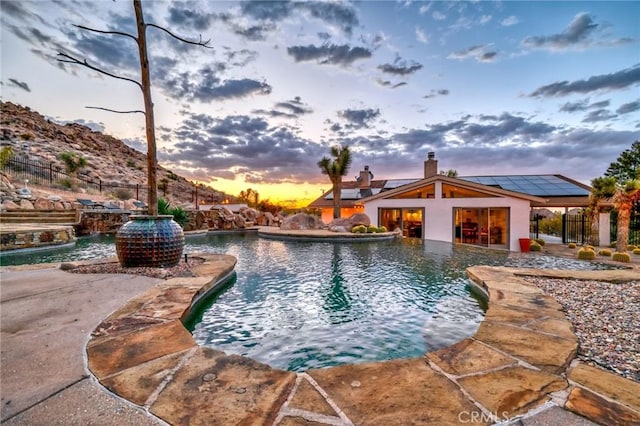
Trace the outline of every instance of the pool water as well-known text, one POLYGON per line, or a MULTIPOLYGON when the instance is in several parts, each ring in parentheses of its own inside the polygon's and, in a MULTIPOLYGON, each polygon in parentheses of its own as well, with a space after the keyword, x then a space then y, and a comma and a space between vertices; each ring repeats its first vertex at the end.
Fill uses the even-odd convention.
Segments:
MULTIPOLYGON (((230 353, 244 355, 278 368, 296 371, 339 365, 420 356, 426 352, 450 345, 474 334, 484 315, 484 301, 474 295, 464 270, 474 264, 575 269, 601 268, 597 264, 530 254, 518 254, 439 242, 399 239, 390 241, 342 243, 281 241, 260 238, 255 234, 212 234, 188 237, 185 253, 226 253, 238 258, 234 280, 203 303, 187 324, 198 343, 230 353)), ((112 236, 79 239, 75 247, 20 255, 2 256, 2 265, 85 260, 116 255, 112 236)))

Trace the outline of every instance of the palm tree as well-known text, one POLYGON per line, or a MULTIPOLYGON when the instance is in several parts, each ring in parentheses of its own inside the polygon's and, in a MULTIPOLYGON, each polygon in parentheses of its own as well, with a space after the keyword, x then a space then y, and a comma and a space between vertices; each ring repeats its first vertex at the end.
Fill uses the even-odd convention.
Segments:
POLYGON ((592 180, 592 186, 594 190, 591 195, 592 197, 590 204, 597 206, 602 199, 608 198, 612 199, 618 211, 618 216, 616 250, 618 252, 625 252, 628 246, 630 217, 634 204, 640 200, 640 141, 635 141, 630 149, 624 151, 615 162, 611 164, 605 173, 605 177, 599 178, 592 180))
POLYGON ((317 163, 323 174, 328 175, 332 184, 333 202, 334 210, 333 217, 338 218, 341 216, 340 211, 341 192, 342 182, 342 177, 348 173, 351 162, 351 154, 348 146, 343 145, 341 146, 333 146, 331 149, 331 154, 333 158, 324 157, 317 163))
POLYGON ((590 215, 591 229, 590 243, 595 246, 599 246, 599 221, 600 205, 603 200, 612 198, 616 191, 616 179, 612 177, 600 177, 592 180, 591 182, 592 190, 589 196, 589 200, 588 211, 590 215))

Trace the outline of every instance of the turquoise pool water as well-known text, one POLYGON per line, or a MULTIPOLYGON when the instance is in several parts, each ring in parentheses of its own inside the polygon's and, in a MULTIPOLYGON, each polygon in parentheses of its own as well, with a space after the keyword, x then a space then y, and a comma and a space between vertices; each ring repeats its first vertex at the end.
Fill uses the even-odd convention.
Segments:
MULTIPOLYGON (((188 324, 197 342, 230 353, 245 355, 278 368, 296 371, 346 364, 421 356, 425 352, 447 346, 474 334, 484 314, 483 301, 474 296, 464 273, 466 267, 479 264, 574 269, 598 269, 600 265, 574 260, 527 254, 518 254, 436 242, 423 242, 410 239, 364 243, 337 243, 280 241, 260 238, 254 234, 224 234, 188 237, 185 253, 225 253, 237 257, 236 278, 222 290, 208 299, 188 324)), ((75 247, 28 254, 2 256, 2 265, 92 259, 116 255, 113 238, 107 237, 81 238, 75 247)))

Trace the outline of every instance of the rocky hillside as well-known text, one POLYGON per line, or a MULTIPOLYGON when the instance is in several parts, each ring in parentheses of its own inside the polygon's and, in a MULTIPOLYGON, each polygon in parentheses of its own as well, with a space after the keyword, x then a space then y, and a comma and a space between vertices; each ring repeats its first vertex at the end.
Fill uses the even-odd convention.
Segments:
MULTIPOLYGON (((87 159, 87 164, 78 173, 92 179, 107 182, 146 184, 146 155, 128 146, 120 140, 75 123, 63 125, 56 124, 28 108, 8 102, 1 102, 0 143, 3 147, 10 145, 15 155, 35 161, 51 162, 61 170, 65 170, 65 165, 59 155, 64 152, 76 153, 87 159)), ((176 204, 190 202, 194 185, 185 179, 160 166, 157 173, 159 185, 164 178, 168 183, 168 191, 166 197, 176 204)), ((198 191, 199 199, 209 199, 214 197, 220 200, 233 197, 209 187, 200 187, 198 191)), ((164 192, 159 191, 159 197, 164 192)))

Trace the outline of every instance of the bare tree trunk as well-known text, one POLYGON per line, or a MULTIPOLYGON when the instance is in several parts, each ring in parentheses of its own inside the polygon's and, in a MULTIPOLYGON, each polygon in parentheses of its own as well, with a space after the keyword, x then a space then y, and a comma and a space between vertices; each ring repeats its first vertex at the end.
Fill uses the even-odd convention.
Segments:
POLYGON ((630 221, 631 203, 623 203, 618 204, 617 232, 616 251, 619 252, 626 252, 628 245, 629 229, 630 221))
POLYGON ((148 190, 148 214, 154 216, 158 216, 157 187, 157 161, 154 118, 152 97, 151 99, 149 63, 147 54, 146 33, 146 28, 142 11, 140 0, 133 0, 138 33, 138 43, 141 71, 141 82, 143 91, 145 110, 147 145, 148 143, 147 162, 148 174, 147 178, 148 190))
POLYGON ((338 176, 338 178, 333 184, 333 200, 334 210, 333 215, 334 219, 341 217, 341 210, 340 206, 341 196, 341 176, 338 176))
POLYGON ((590 244, 596 246, 596 247, 600 245, 599 236, 599 210, 596 205, 590 209, 591 229, 590 244))

